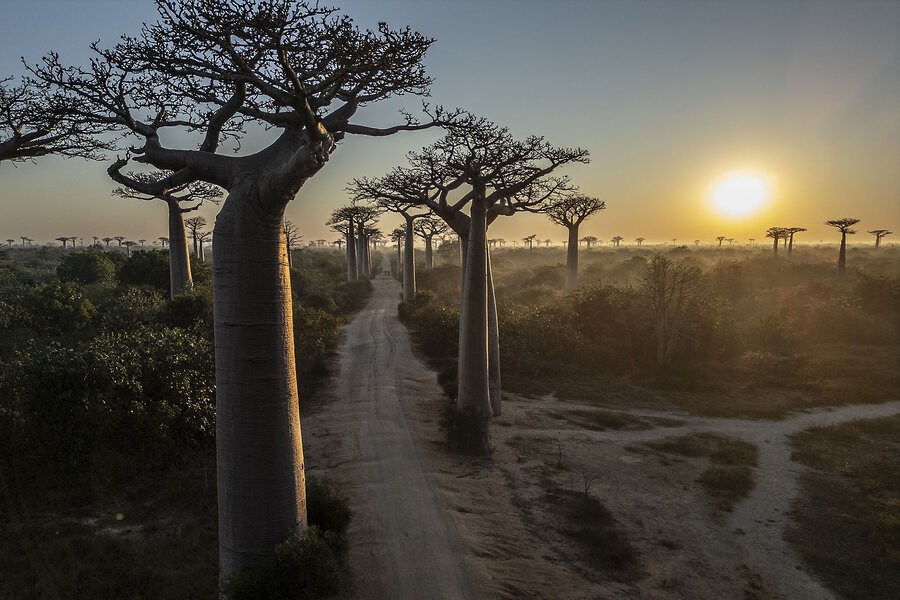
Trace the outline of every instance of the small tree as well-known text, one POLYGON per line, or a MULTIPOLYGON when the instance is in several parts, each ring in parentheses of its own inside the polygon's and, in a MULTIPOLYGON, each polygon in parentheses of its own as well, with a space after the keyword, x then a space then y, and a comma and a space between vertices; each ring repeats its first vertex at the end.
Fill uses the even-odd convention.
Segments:
POLYGON ((721 249, 722 243, 722 242, 726 240, 726 236, 718 236, 715 238, 718 243, 718 247, 720 247, 721 249))
POLYGON ((288 265, 290 269, 293 265, 292 260, 292 253, 293 247, 299 244, 302 240, 302 235, 300 235, 296 226, 290 220, 285 220, 283 224, 283 229, 285 236, 287 249, 288 265))
POLYGON ((418 219, 415 225, 415 233, 424 239, 425 245, 425 269, 433 269, 434 265, 433 260, 433 240, 435 236, 440 236, 450 230, 445 223, 439 219, 431 215, 418 219))
POLYGON ((875 236, 875 248, 879 248, 881 243, 882 238, 892 234, 893 232, 888 230, 882 229, 877 230, 872 230, 867 232, 875 236))
POLYGON ((641 237, 639 237, 635 239, 636 242, 639 247, 642 245, 643 241, 645 241, 645 238, 641 237))
POLYGON ((777 257, 779 241, 785 237, 786 237, 786 232, 785 228, 781 227, 770 227, 766 232, 766 237, 773 239, 773 255, 777 257))
POLYGON ((593 236, 587 236, 583 238, 582 237, 581 241, 585 242, 587 250, 590 250, 592 245, 596 243, 600 240, 597 237, 593 236))
POLYGON ((621 241, 625 239, 621 236, 614 236, 610 241, 615 247, 619 247, 621 241))
POLYGON ((200 258, 201 254, 200 255, 199 239, 203 229, 207 226, 207 222, 205 218, 200 216, 184 219, 184 225, 190 233, 193 243, 193 253, 195 257, 200 258))
POLYGON ((684 322, 687 315, 702 293, 700 282, 701 270, 696 267, 677 264, 659 254, 655 254, 649 261, 640 277, 640 289, 648 300, 655 317, 654 322, 654 332, 656 340, 656 362, 661 365, 669 363, 676 350, 682 335, 684 322))
POLYGON ((838 262, 838 273, 844 275, 846 266, 846 236, 856 234, 855 230, 851 229, 852 226, 860 222, 860 219, 850 218, 844 218, 826 221, 825 224, 829 226, 834 227, 841 232, 841 239, 838 262))

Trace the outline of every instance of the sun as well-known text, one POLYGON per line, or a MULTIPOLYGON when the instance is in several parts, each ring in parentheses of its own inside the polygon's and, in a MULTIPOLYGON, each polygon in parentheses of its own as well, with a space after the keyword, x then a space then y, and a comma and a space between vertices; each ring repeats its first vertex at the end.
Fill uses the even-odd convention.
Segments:
POLYGON ((711 193, 711 200, 716 210, 724 216, 736 218, 749 216, 759 211, 769 199, 770 195, 769 184, 764 176, 750 172, 737 172, 726 175, 713 186, 711 193))

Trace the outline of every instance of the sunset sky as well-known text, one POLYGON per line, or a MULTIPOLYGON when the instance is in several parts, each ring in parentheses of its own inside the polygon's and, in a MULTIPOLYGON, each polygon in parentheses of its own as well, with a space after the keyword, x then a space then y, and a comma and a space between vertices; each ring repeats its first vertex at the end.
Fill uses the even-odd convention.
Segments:
MULTIPOLYGON (((426 59, 434 79, 431 102, 464 108, 506 126, 519 138, 538 133, 557 145, 586 147, 592 163, 566 171, 584 193, 607 200, 607 210, 585 223, 581 235, 669 240, 714 242, 715 236, 762 239, 767 226, 807 226, 797 243, 838 240, 823 221, 848 216, 863 219, 853 243, 873 243, 864 230, 900 227, 900 2, 683 1, 499 0, 346 0, 333 2, 366 28, 383 20, 395 27, 407 25, 437 39, 426 59), (766 187, 770 196, 753 215, 729 216, 715 211, 711 191, 715 183, 732 172, 752 172, 766 187)), ((0 164, 0 240, 26 235, 42 242, 64 235, 155 239, 166 234, 166 206, 112 197, 104 163, 49 158, 32 165, 0 164)), ((120 33, 136 34, 142 21, 156 18, 151 0, 0 0, 0 77, 22 74, 20 55, 35 63, 47 51, 56 49, 67 63, 86 62, 90 41, 112 45, 120 33)), ((436 139, 437 132, 399 134, 385 139, 351 138, 341 144, 324 170, 304 186, 286 213, 307 240, 336 238, 324 225, 332 209, 349 201, 344 188, 353 176, 377 176, 404 162, 404 154, 436 139)), ((561 242, 565 231, 540 216, 521 215, 496 222, 489 235, 513 240, 531 234, 561 242)), ((388 125, 402 102, 361 110, 359 122, 388 125)), ((248 151, 260 148, 271 135, 254 131, 243 146, 248 151)), ((212 223, 217 207, 209 205, 200 212, 212 223)), ((399 222, 384 218, 383 229, 389 231, 399 222)))

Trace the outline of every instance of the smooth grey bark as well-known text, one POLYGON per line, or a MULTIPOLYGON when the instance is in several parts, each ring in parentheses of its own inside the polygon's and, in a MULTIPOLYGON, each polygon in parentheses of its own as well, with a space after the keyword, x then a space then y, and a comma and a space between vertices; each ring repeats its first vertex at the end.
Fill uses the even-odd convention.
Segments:
POLYGON ((416 279, 414 249, 414 218, 404 215, 406 223, 404 243, 403 282, 403 302, 410 302, 414 299, 416 292, 416 279))
POLYGON ((365 238, 363 228, 364 227, 360 226, 357 229, 356 243, 357 263, 357 274, 359 278, 367 276, 366 270, 365 247, 365 238))
POLYGON ((213 269, 215 298, 214 311, 216 350, 216 426, 219 522, 220 570, 223 580, 271 555, 273 548, 306 523, 305 477, 298 402, 289 271, 287 265, 286 244, 282 229, 283 208, 269 208, 260 200, 270 196, 252 180, 232 188, 215 222, 214 237, 217 253, 213 269))
POLYGON ((348 281, 354 281, 358 279, 358 272, 356 240, 353 221, 351 218, 348 225, 347 242, 348 272, 348 281))
POLYGON ((576 223, 567 227, 568 231, 567 256, 565 286, 564 290, 567 294, 573 292, 578 286, 578 267, 579 269, 578 242, 579 224, 576 223))
POLYGON ((403 264, 402 247, 401 240, 399 237, 397 240, 397 271, 394 277, 402 280, 403 268, 403 264))
POLYGON ((490 403, 488 344, 488 305, 486 259, 486 210, 484 197, 472 199, 464 281, 460 314, 460 327, 457 410, 465 421, 464 451, 485 455, 492 451, 489 427, 489 421, 493 411, 490 403))
POLYGON ((176 200, 167 200, 169 240, 170 293, 171 298, 188 293, 192 290, 193 284, 183 215, 183 211, 176 200))

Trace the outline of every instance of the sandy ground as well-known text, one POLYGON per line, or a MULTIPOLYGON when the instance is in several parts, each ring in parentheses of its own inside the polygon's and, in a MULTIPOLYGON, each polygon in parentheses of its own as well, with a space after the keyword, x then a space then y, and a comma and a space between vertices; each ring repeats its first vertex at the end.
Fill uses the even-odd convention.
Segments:
POLYGON ((495 452, 489 461, 454 456, 446 450, 438 422, 444 401, 434 374, 413 354, 407 333, 396 317, 399 288, 393 280, 378 279, 372 301, 348 326, 332 397, 303 420, 308 465, 334 476, 350 494, 356 516, 350 532, 356 599, 503 598, 592 599, 596 598, 829 600, 836 597, 807 572, 783 538, 803 466, 790 461, 789 435, 810 428, 900 413, 900 402, 801 413, 778 422, 699 418, 680 413, 639 410, 624 411, 560 401, 551 395, 539 398, 504 395, 504 414, 493 423, 495 452), (703 458, 660 461, 654 454, 633 451, 646 441, 712 432, 751 442, 760 449, 755 488, 730 514, 716 509, 696 480, 708 463, 703 458), (608 509, 638 556, 637 572, 626 575, 591 562, 573 546, 549 490, 582 491, 584 476, 598 478, 589 491, 608 509), (617 429, 579 425, 595 413, 598 423, 622 422, 617 429))

